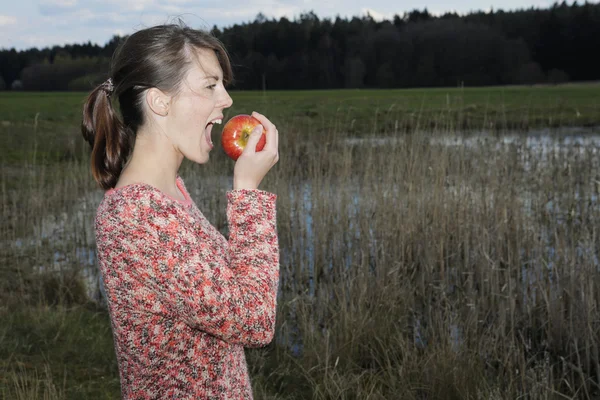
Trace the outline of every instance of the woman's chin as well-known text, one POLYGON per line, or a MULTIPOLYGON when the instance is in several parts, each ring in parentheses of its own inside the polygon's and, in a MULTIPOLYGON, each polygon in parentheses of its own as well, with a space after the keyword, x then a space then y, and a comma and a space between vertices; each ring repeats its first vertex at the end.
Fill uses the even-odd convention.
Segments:
POLYGON ((195 163, 199 164, 203 164, 209 161, 210 156, 209 152, 205 151, 201 151, 205 149, 202 149, 202 150, 196 153, 192 154, 184 154, 185 158, 195 163))
POLYGON ((208 162, 210 158, 209 154, 207 154, 203 157, 198 157, 194 160, 193 161, 198 164, 204 164, 208 162))

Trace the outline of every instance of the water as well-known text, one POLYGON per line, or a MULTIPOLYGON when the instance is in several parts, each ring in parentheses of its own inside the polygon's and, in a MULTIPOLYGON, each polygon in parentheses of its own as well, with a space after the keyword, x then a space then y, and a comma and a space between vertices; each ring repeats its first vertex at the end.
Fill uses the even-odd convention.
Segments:
MULTIPOLYGON (((600 147, 600 126, 596 127, 568 127, 557 129, 548 128, 532 130, 525 133, 519 131, 509 130, 499 133, 491 131, 471 131, 468 135, 462 134, 434 133, 424 132, 418 135, 429 137, 429 141, 432 145, 457 146, 466 146, 470 148, 476 147, 482 144, 496 143, 497 147, 523 142, 528 149, 557 150, 566 146, 591 146, 600 147)), ((346 145, 355 146, 387 147, 403 144, 407 140, 403 137, 371 136, 363 138, 350 137, 343 139, 346 145)))
MULTIPOLYGON (((47 216, 37 228, 33 238, 23 238, 11 243, 2 243, 23 250, 40 246, 43 241, 46 246, 54 246, 53 258, 49 263, 37 266, 38 271, 59 271, 74 263, 80 266, 89 298, 101 305, 106 306, 106 295, 96 262, 93 223, 96 209, 104 192, 98 191, 90 194, 76 203, 69 213, 47 216)), ((565 128, 558 132, 547 130, 532 131, 527 135, 516 132, 506 132, 501 135, 484 132, 477 132, 468 136, 458 135, 430 135, 427 140, 433 146, 476 148, 484 144, 488 147, 491 143, 498 149, 517 146, 525 171, 532 161, 552 162, 552 156, 560 154, 579 154, 583 156, 596 156, 600 148, 600 128, 565 128), (537 160, 529 159, 532 154, 537 160)), ((294 249, 281 249, 282 264, 287 265, 299 264, 308 267, 308 296, 314 296, 316 290, 313 275, 315 263, 333 268, 332 261, 316 260, 313 212, 313 187, 309 181, 297 186, 290 185, 289 193, 291 204, 300 205, 301 209, 293 209, 291 217, 292 231, 303 232, 297 236, 298 242, 294 249)), ((355 221, 361 211, 361 200, 356 190, 348 206, 350 230, 343 242, 347 249, 345 257, 346 265, 352 265, 354 261, 353 243, 359 243, 361 232, 355 221)), ((401 138, 373 137, 369 138, 344 138, 344 144, 351 146, 399 146, 405 140, 401 138)), ((545 206, 548 213, 554 217, 557 224, 561 224, 565 214, 554 200, 549 200, 545 206)), ((541 235, 546 244, 545 251, 549 262, 546 268, 552 269, 556 254, 547 233, 542 231, 541 235)), ((295 337, 288 344, 293 354, 300 355, 302 351, 302 343, 296 327, 291 327, 295 337)), ((533 288, 532 299, 536 296, 534 284, 538 278, 533 269, 523 268, 523 281, 531 283, 533 288)), ((576 251, 589 257, 600 270, 600 261, 592 249, 579 244, 576 251)), ((450 336, 453 346, 458 349, 461 343, 460 326, 452 326, 450 336)), ((369 256, 374 258, 378 246, 373 229, 369 228, 369 256)), ((531 193, 524 189, 522 193, 525 215, 532 212, 531 193)), ((426 346, 426 341, 420 331, 418 318, 414 327, 414 340, 417 345, 426 346)), ((463 194, 470 189, 462 184, 447 189, 463 194)), ((588 200, 595 208, 600 206, 596 194, 592 194, 588 200)), ((231 182, 228 177, 222 182, 225 186, 231 182)), ((394 195, 394 188, 390 188, 389 195, 394 195)), ((278 340, 281 344, 284 339, 278 336, 278 340)))
MULTIPOLYGON (((600 128, 567 128, 559 132, 548 130, 533 131, 526 135, 518 132, 508 132, 502 135, 498 135, 487 132, 479 132, 469 135, 421 135, 420 140, 425 140, 429 145, 449 148, 460 147, 476 150, 483 145, 487 149, 504 150, 517 150, 517 159, 525 173, 561 160, 568 163, 575 157, 590 157, 592 167, 600 170, 600 165, 597 156, 600 150, 600 128)), ((528 283, 523 290, 530 290, 523 298, 525 302, 530 301, 535 302, 537 297, 537 284, 542 278, 541 269, 546 269, 550 275, 553 286, 558 289, 558 283, 553 280, 553 268, 559 257, 547 229, 539 226, 540 239, 542 243, 541 258, 545 260, 545 265, 529 265, 524 263, 522 270, 522 282, 528 283)), ((347 146, 375 147, 391 147, 404 145, 406 138, 370 137, 368 138, 346 138, 342 140, 347 146)), ((572 212, 576 215, 581 215, 583 204, 600 211, 600 203, 595 193, 582 193, 579 187, 574 187, 574 198, 579 201, 572 212)), ((544 206, 547 214, 558 225, 565 224, 568 217, 567 212, 559 206, 560 192, 553 200, 549 200, 544 206)), ((578 257, 585 256, 600 272, 600 261, 596 250, 583 243, 577 243, 573 249, 578 257)), ((458 324, 450 324, 448 334, 452 349, 458 351, 463 343, 462 330, 458 324)), ((413 330, 415 346, 423 347, 427 345, 427 339, 423 333, 422 322, 419 316, 415 316, 413 330)), ((478 194, 461 181, 456 186, 449 185, 446 189, 462 198, 474 198, 478 194)), ((520 192, 525 215, 531 217, 534 211, 532 197, 536 194, 524 187, 520 192)), ((312 186, 306 182, 301 190, 306 206, 304 215, 312 221, 311 210, 312 186)), ((360 196, 354 193, 349 209, 351 217, 357 217, 360 210, 360 196)), ((301 355, 303 347, 301 337, 295 336, 289 346, 294 354, 301 355)), ((347 249, 346 265, 352 265, 352 237, 344 242, 347 249)), ((374 241, 373 229, 369 228, 370 256, 374 258, 377 245, 374 241)), ((360 240, 360 230, 351 222, 349 235, 360 240)), ((398 188, 388 187, 390 195, 396 194, 398 188)), ((559 290, 550 290, 550 296, 559 296, 559 290)), ((309 253, 313 247, 304 245, 300 247, 309 253)), ((314 257, 308 263, 310 268, 314 268, 314 257)), ((493 193, 489 193, 490 199, 493 200, 493 193)), ((308 241, 304 237, 301 243, 308 241)))

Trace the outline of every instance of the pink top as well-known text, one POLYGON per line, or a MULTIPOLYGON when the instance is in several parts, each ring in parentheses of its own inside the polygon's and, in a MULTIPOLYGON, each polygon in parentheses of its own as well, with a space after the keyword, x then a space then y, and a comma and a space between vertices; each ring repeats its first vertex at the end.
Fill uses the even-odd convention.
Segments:
POLYGON ((106 291, 119 369, 122 399, 252 399, 252 391, 243 347, 261 347, 270 343, 274 335, 277 290, 279 278, 279 251, 276 227, 276 195, 262 190, 239 189, 227 192, 227 217, 229 225, 229 241, 211 225, 191 199, 180 177, 176 182, 186 200, 178 200, 147 184, 137 183, 107 191, 97 211, 96 222, 96 240, 100 270, 106 291))

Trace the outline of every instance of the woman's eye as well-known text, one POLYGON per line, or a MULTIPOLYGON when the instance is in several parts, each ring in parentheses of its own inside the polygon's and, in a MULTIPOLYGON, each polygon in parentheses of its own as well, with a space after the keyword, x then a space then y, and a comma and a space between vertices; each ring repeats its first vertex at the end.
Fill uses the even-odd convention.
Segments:
POLYGON ((212 85, 207 86, 208 89, 213 90, 216 88, 216 84, 212 84, 212 85))

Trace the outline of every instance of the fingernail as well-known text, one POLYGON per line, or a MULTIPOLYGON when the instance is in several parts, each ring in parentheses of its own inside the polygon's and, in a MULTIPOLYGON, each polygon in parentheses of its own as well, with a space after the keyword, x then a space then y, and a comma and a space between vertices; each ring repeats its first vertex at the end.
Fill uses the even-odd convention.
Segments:
POLYGON ((254 134, 258 134, 262 133, 263 128, 262 125, 259 125, 254 128, 252 133, 254 134))

